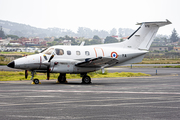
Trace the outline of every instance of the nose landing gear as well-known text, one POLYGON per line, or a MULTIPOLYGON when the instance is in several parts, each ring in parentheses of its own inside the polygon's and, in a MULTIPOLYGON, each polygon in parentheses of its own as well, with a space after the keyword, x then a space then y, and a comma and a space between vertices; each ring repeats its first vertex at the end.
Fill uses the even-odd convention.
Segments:
POLYGON ((32 71, 31 74, 32 78, 31 76, 31 80, 34 81, 30 84, 41 84, 41 82, 39 82, 39 79, 34 79, 33 80, 35 71, 32 71))

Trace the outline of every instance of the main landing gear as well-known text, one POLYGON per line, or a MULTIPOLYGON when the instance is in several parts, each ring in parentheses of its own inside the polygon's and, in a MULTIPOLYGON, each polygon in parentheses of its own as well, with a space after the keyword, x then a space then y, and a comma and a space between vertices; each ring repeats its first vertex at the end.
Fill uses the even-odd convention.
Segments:
POLYGON ((90 84, 91 82, 91 78, 86 74, 88 73, 84 74, 81 74, 82 78, 82 84, 90 84))
POLYGON ((60 75, 58 77, 58 82, 61 83, 67 83, 66 78, 66 73, 60 73, 60 75))
POLYGON ((32 71, 31 74, 32 77, 31 78, 32 82, 33 80, 32 84, 41 84, 39 81, 39 79, 33 79, 34 77, 34 73, 36 72, 32 71))
MULTIPOLYGON (((91 79, 87 74, 86 72, 85 74, 81 74, 82 80, 82 84, 90 84, 91 83, 91 79)), ((67 83, 66 77, 66 73, 60 73, 60 75, 58 77, 58 83, 67 83)))

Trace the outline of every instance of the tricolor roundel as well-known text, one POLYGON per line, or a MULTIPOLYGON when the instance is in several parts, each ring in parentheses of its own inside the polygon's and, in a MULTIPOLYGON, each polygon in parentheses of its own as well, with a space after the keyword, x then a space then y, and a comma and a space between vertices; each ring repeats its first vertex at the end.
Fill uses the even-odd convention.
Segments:
POLYGON ((111 55, 112 58, 117 58, 118 56, 119 55, 115 52, 112 52, 111 55))

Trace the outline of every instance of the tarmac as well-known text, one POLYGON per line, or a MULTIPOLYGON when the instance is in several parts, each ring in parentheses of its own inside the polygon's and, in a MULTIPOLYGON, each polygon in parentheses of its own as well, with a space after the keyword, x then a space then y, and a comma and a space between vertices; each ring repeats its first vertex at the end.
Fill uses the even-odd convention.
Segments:
POLYGON ((5 120, 62 120, 75 119, 82 120, 107 119, 118 120, 120 119, 125 120, 129 119, 144 120, 170 120, 168 119, 176 120, 180 120, 180 69, 167 68, 163 68, 159 69, 159 73, 156 75, 153 68, 147 68, 149 69, 141 68, 136 69, 124 68, 126 69, 111 68, 110 71, 118 71, 141 72, 143 71, 152 75, 153 76, 147 77, 116 78, 100 78, 92 79, 92 84, 80 84, 81 80, 77 79, 69 80, 67 84, 57 84, 55 80, 48 80, 50 81, 42 80, 41 83, 43 84, 36 85, 32 85, 30 81, 0 81, 0 119, 5 120))

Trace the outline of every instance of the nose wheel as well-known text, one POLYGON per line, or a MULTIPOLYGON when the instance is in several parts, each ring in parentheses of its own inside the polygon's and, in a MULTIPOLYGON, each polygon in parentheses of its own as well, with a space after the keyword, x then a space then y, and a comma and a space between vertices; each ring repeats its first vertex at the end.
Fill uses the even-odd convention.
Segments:
POLYGON ((40 84, 39 79, 35 79, 32 81, 36 84, 39 84, 39 82, 40 84))
POLYGON ((35 71, 32 71, 31 74, 32 77, 31 78, 32 82, 33 81, 32 84, 41 84, 39 81, 39 79, 34 79, 33 80, 34 76, 35 71))

